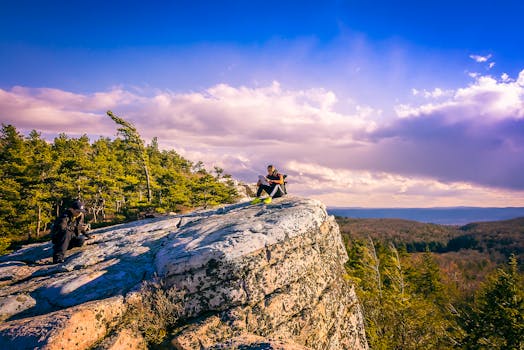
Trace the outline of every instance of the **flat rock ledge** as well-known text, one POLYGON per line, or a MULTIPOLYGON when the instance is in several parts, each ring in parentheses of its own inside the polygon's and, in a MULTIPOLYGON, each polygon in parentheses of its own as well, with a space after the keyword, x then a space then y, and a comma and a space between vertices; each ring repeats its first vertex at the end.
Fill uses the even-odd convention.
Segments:
POLYGON ((167 292, 177 295, 177 322, 161 347, 180 350, 199 349, 274 349, 290 350, 315 349, 367 349, 362 313, 353 287, 344 278, 347 257, 335 219, 327 215, 324 204, 314 200, 287 196, 267 205, 240 203, 213 210, 143 220, 93 231, 96 237, 83 247, 69 250, 64 264, 51 265, 51 243, 29 245, 0 259, 0 349, 147 349, 148 345, 143 335, 129 324, 129 311, 145 297, 143 285, 148 282, 159 285, 167 292))

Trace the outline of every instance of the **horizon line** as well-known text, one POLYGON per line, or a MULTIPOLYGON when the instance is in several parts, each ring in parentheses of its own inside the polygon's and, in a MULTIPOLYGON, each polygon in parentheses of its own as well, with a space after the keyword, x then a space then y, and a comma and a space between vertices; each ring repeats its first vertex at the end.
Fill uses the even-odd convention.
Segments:
POLYGON ((429 207, 354 207, 336 206, 332 206, 326 205, 326 208, 333 209, 372 209, 376 210, 383 209, 524 209, 524 207, 515 207, 511 206, 505 207, 498 207, 464 206, 451 206, 429 207))

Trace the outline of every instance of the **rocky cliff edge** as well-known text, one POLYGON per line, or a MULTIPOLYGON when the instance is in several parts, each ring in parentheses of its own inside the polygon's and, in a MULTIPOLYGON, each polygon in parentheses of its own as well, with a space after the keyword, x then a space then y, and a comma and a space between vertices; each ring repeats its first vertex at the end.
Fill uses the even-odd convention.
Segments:
POLYGON ((336 224, 319 201, 287 196, 267 205, 235 204, 215 210, 144 220, 94 231, 96 238, 88 241, 86 246, 68 251, 65 264, 50 265, 51 243, 30 245, 0 259, 0 349, 143 349, 151 346, 151 340, 165 339, 162 348, 182 349, 367 349, 361 311, 353 288, 344 279, 344 262, 348 259, 336 224))

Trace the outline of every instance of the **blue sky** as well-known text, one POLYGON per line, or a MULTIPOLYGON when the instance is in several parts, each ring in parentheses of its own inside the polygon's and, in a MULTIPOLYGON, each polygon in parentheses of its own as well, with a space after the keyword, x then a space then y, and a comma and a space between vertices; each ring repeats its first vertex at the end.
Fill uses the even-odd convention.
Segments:
POLYGON ((519 74, 524 70, 524 31, 520 24, 524 9, 521 1, 489 1, 377 1, 160 1, 144 2, 122 1, 3 1, 0 16, 0 120, 26 131, 34 128, 50 136, 63 131, 71 134, 114 135, 114 128, 102 114, 109 108, 133 121, 147 138, 158 136, 163 147, 172 147, 194 160, 202 159, 210 166, 219 165, 243 180, 251 179, 269 163, 277 163, 297 180, 296 193, 322 199, 330 205, 371 206, 524 205, 524 185, 516 174, 524 169, 523 91, 519 74))
POLYGON ((15 85, 44 86, 50 84, 56 87, 87 91, 122 84, 135 84, 174 89, 200 88, 224 81, 223 65, 238 65, 239 75, 225 76, 232 83, 244 83, 243 79, 287 79, 292 83, 307 79, 307 68, 320 68, 321 72, 332 73, 325 63, 336 63, 330 68, 337 69, 355 41, 363 42, 376 56, 397 54, 408 64, 426 69, 424 62, 432 63, 435 70, 440 70, 450 79, 468 67, 468 55, 472 52, 483 55, 492 54, 508 73, 517 73, 521 68, 524 38, 520 24, 524 6, 520 1, 441 1, 427 2, 421 7, 419 1, 337 1, 333 2, 289 1, 256 1, 252 2, 230 1, 156 1, 151 3, 140 1, 22 1, 3 1, 0 27, 2 52, 0 62, 3 88, 15 85), (277 64, 281 56, 288 58, 288 64, 269 77, 267 70, 277 64), (253 63, 263 71, 252 71, 253 63), (164 68, 172 71, 166 78, 164 68), (202 72, 195 72, 198 64, 202 72), (396 49, 406 51, 392 53, 396 49))

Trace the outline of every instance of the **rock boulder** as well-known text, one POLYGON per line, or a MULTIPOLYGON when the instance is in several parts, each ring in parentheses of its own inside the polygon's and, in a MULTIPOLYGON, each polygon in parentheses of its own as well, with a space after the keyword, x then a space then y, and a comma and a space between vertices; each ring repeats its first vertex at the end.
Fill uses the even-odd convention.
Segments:
POLYGON ((32 245, 0 258, 0 348, 31 349, 35 348, 56 349, 144 349, 147 345, 131 315, 145 297, 143 284, 152 281, 177 298, 169 300, 176 304, 176 321, 168 329, 154 332, 166 332, 164 346, 176 349, 247 349, 251 348, 286 349, 367 349, 361 311, 353 288, 345 281, 343 265, 347 258, 336 223, 326 212, 325 207, 319 201, 287 196, 267 205, 252 205, 242 203, 211 210, 144 220, 94 231, 95 237, 83 247, 69 250, 64 264, 51 265, 51 245, 47 243, 32 245))

